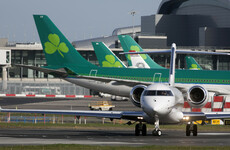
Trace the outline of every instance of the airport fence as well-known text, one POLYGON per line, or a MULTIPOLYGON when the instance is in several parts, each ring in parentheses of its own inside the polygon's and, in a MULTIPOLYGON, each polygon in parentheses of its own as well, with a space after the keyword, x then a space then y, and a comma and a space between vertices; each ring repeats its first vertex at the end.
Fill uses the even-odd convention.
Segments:
POLYGON ((36 116, 36 114, 33 115, 35 116, 11 116, 11 113, 2 113, 4 114, 0 114, 0 123, 32 123, 36 124, 38 123, 42 123, 47 124, 45 123, 58 124, 62 124, 69 123, 78 124, 97 123, 101 123, 103 124, 108 123, 117 124, 115 123, 123 124, 123 121, 121 120, 115 120, 111 121, 110 119, 100 118, 89 117, 79 116, 71 116, 60 115, 46 116, 46 114, 43 115, 45 116, 36 116))

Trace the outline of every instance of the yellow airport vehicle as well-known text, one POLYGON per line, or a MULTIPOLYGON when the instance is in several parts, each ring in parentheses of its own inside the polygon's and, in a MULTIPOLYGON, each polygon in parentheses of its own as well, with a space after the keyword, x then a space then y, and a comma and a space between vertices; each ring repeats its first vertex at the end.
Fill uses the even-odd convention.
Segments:
POLYGON ((220 119, 212 119, 211 123, 213 124, 211 125, 223 125, 224 124, 222 120, 220 119))
POLYGON ((91 110, 107 111, 111 111, 113 107, 114 109, 115 105, 112 105, 112 102, 108 101, 95 101, 97 102, 93 102, 88 105, 88 106, 90 109, 91 110))
POLYGON ((207 120, 203 122, 202 120, 198 120, 193 123, 195 124, 200 124, 200 125, 204 123, 206 124, 210 124, 211 122, 208 120, 207 120))

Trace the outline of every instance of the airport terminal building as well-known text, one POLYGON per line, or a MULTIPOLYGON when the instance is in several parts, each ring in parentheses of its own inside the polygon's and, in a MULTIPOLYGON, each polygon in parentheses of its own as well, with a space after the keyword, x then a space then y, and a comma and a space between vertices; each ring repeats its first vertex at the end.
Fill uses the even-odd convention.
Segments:
MULTIPOLYGON (((199 50, 229 52, 230 50, 230 0, 162 0, 157 12, 157 14, 141 17, 141 26, 134 26, 135 35, 135 39, 145 50, 166 49, 170 48, 172 43, 176 43, 179 50, 180 49, 199 50)), ((3 86, 3 80, 0 86, 0 93, 19 94, 24 92, 26 94, 33 90, 43 87, 42 90, 37 90, 37 93, 31 93, 34 94, 72 94, 76 95, 81 94, 87 95, 92 93, 90 90, 77 86, 60 79, 53 78, 53 76, 36 71, 26 69, 12 66, 5 66, 1 65, 0 74, 2 78, 5 67, 7 71, 7 86, 3 86)), ((11 50, 11 60, 12 64, 22 64, 40 66, 47 64, 42 50, 41 44, 37 43, 9 43, 7 39, 0 39, 0 50, 11 50)), ((73 41, 72 44, 78 50, 82 56, 92 63, 98 65, 97 59, 91 44, 92 41, 101 41, 108 45, 120 59, 126 63, 126 59, 124 55, 119 55, 119 52, 122 51, 117 35, 124 34, 133 34, 133 27, 125 27, 123 28, 118 28, 113 31, 111 36, 78 41, 73 41)), ((219 70, 230 70, 230 59, 226 56, 198 56, 193 56, 204 69, 219 70)), ((164 67, 169 67, 170 58, 169 55, 153 55, 152 58, 159 64, 164 67)), ((179 55, 177 59, 177 68, 185 69, 184 60, 185 55, 179 55)))
POLYGON ((230 32, 230 0, 163 0, 159 6, 157 14, 148 16, 142 16, 142 20, 141 25, 142 34, 147 35, 163 35, 167 36, 167 46, 174 42, 179 46, 197 46, 214 48, 223 49, 228 49, 230 46, 230 42, 229 38, 230 32))

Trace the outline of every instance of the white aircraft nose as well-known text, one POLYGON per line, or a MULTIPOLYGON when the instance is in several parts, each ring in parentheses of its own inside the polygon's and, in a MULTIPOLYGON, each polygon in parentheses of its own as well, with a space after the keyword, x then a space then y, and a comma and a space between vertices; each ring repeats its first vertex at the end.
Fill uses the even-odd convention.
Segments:
POLYGON ((153 108, 153 112, 159 115, 163 116, 164 115, 168 115, 170 113, 171 109, 167 107, 158 106, 154 106, 153 108))

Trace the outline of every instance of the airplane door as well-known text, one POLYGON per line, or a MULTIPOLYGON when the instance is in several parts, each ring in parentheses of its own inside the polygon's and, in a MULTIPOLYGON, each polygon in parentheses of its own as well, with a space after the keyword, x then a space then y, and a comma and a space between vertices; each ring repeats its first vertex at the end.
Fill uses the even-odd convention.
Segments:
POLYGON ((161 75, 163 74, 159 73, 155 73, 153 78, 153 82, 160 83, 161 83, 161 75))
POLYGON ((96 76, 97 75, 97 71, 99 70, 91 70, 89 74, 89 76, 96 76))

